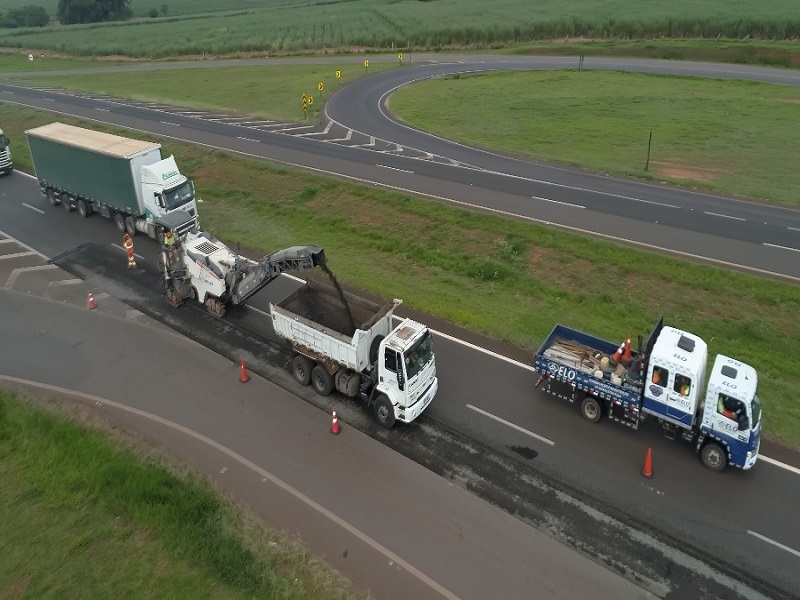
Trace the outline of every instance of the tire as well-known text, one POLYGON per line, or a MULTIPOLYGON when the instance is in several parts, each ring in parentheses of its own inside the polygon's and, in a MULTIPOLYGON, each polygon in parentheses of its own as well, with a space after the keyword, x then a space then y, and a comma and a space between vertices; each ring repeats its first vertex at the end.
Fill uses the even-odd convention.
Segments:
POLYGON ((704 466, 709 469, 716 472, 721 472, 725 470, 727 466, 727 452, 721 445, 715 442, 709 442, 701 449, 701 460, 704 466))
POLYGON ((53 206, 57 206, 61 203, 58 195, 55 190, 51 188, 46 188, 45 195, 49 203, 53 206))
POLYGON ((61 193, 61 204, 66 212, 73 212, 74 208, 67 193, 61 193))
POLYGON ((311 365, 309 360, 305 356, 297 355, 292 361, 292 373, 299 384, 306 387, 311 381, 311 365))
POLYGON ((137 231, 135 224, 135 218, 129 215, 125 219, 125 230, 132 238, 136 235, 137 231))
POLYGON ((369 356, 369 360, 370 364, 376 363, 378 359, 378 355, 380 344, 383 341, 384 337, 383 335, 377 335, 373 340, 370 346, 369 356))
POLYGON ((333 377, 328 372, 323 365, 317 364, 311 372, 311 384, 315 391, 322 396, 326 396, 330 394, 334 387, 333 377))
POLYGON ((156 227, 155 232, 156 241, 157 241, 159 245, 164 245, 164 238, 165 236, 164 229, 160 227, 156 227))
POLYGON ((78 199, 76 203, 77 210, 79 214, 82 218, 86 218, 92 214, 92 210, 90 205, 88 201, 84 199, 78 199))
POLYGON ((379 425, 387 429, 392 428, 395 423, 395 416, 394 409, 390 401, 385 395, 381 394, 373 401, 373 413, 376 420, 379 425))
POLYGON ((121 213, 117 212, 114 216, 114 220, 117 227, 119 231, 124 233, 126 230, 125 220, 125 216, 121 213))
POLYGON ((584 418, 591 423, 595 423, 599 422, 602 416, 602 408, 599 402, 593 396, 588 396, 581 402, 581 413, 584 418))

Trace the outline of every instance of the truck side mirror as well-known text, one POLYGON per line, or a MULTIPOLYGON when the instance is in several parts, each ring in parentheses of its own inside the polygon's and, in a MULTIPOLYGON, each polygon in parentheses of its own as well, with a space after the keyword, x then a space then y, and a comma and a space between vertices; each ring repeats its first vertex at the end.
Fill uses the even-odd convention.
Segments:
POLYGON ((161 194, 154 192, 154 196, 156 200, 157 205, 162 208, 165 208, 165 202, 163 196, 161 194))
POLYGON ((747 416, 745 415, 741 415, 738 419, 738 427, 739 431, 743 431, 749 429, 749 420, 747 416))

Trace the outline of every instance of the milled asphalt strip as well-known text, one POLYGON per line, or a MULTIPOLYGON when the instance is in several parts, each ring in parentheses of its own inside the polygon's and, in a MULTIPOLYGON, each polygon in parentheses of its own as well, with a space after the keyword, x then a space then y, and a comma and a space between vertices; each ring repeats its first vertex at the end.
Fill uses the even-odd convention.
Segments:
POLYGON ((66 388, 0 374, 0 380, 21 384, 64 394, 70 394, 100 405, 107 405, 152 421, 186 435, 223 453, 240 464, 248 468, 280 488, 347 531, 349 533, 385 556, 422 582, 449 600, 460 600, 457 596, 387 548, 334 513, 280 479, 239 454, 217 442, 193 430, 154 414, 106 399, 66 388))

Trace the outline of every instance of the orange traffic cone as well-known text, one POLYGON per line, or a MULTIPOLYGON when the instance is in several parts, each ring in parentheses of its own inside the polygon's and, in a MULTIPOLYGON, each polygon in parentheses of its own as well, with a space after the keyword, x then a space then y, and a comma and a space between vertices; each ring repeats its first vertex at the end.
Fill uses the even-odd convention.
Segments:
POLYGON ((625 349, 625 342, 623 342, 618 349, 614 354, 611 359, 611 361, 615 363, 619 363, 621 359, 625 349))
POLYGON ((629 336, 624 343, 624 353, 621 360, 624 365, 629 365, 632 359, 631 350, 631 340, 629 336))
POLYGON ((332 414, 332 422, 330 430, 331 434, 338 435, 341 430, 340 424, 339 426, 338 421, 337 415, 335 409, 333 409, 332 414))
POLYGON ((97 305, 95 301, 91 292, 89 290, 88 295, 88 309, 95 309, 97 305))
POLYGON ((652 449, 648 448, 645 459, 641 474, 648 479, 653 477, 652 464, 652 449))
POLYGON ((243 383, 247 383, 250 379, 249 375, 248 375, 244 359, 241 360, 240 373, 240 382, 243 383))

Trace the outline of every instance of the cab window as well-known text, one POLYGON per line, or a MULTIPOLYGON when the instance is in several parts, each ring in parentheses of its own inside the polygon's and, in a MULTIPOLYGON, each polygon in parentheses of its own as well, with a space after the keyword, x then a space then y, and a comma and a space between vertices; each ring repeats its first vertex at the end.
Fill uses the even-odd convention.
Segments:
POLYGON ((651 378, 651 383, 659 386, 665 388, 667 384, 669 377, 669 370, 665 368, 656 366, 653 370, 651 378))
POLYGON ((692 382, 690 378, 684 375, 678 374, 675 378, 674 386, 673 387, 674 391, 682 396, 687 396, 690 394, 692 382))
POLYGON ((395 351, 387 349, 385 353, 385 368, 389 371, 393 372, 397 372, 397 355, 395 351))

